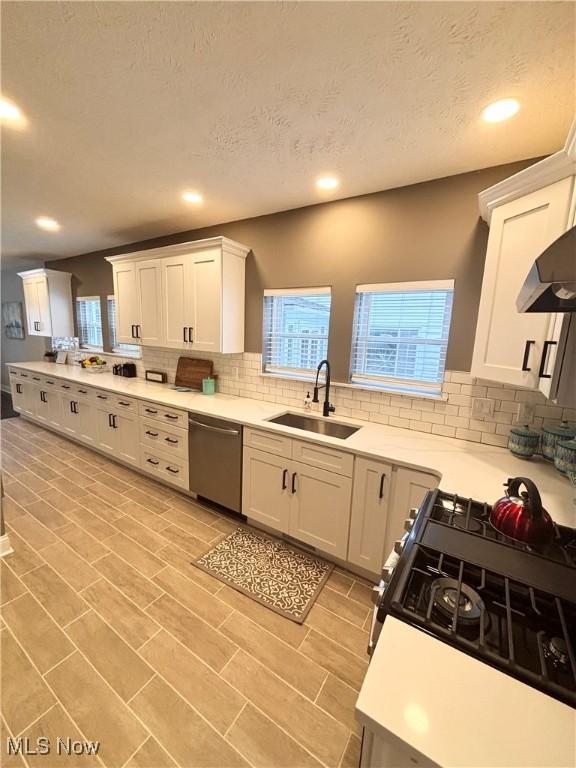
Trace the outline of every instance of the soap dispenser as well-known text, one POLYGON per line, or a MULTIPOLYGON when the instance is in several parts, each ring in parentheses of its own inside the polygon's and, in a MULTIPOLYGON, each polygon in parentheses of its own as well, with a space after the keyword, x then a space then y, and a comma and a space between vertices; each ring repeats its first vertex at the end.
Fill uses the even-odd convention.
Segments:
POLYGON ((307 392, 307 394, 304 400, 304 409, 310 411, 311 411, 312 407, 312 401, 311 397, 310 392, 307 392))

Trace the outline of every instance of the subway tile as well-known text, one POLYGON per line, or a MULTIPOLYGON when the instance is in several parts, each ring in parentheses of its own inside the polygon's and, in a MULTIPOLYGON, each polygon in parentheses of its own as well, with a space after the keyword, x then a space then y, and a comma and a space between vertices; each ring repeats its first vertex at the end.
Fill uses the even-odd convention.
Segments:
POLYGON ((481 438, 481 434, 479 431, 467 429, 458 428, 456 430, 456 437, 460 439, 476 442, 480 442, 481 438))

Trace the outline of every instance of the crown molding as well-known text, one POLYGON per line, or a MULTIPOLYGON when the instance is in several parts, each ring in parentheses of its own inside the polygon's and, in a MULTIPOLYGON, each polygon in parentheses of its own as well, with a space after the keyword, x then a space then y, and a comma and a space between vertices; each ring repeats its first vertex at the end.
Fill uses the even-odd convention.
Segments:
POLYGON ((563 148, 556 153, 479 193, 478 197, 481 216, 489 225, 493 209, 537 190, 571 175, 576 175, 576 118, 573 123, 563 148))
POLYGON ((113 256, 104 257, 107 261, 113 264, 128 261, 138 261, 156 258, 163 258, 171 256, 178 256, 209 248, 219 248, 226 254, 233 255, 245 259, 250 251, 249 247, 225 237, 214 237, 155 248, 141 250, 134 252, 113 256))

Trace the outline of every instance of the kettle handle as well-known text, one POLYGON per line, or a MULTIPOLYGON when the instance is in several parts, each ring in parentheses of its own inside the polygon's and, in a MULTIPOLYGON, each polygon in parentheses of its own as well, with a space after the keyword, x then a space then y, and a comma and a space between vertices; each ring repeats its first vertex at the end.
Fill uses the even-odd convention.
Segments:
POLYGON ((540 494, 536 485, 533 481, 528 478, 520 477, 516 477, 509 480, 507 484, 507 491, 508 495, 516 496, 520 495, 519 491, 521 484, 526 487, 529 502, 531 509, 536 516, 541 516, 543 511, 542 503, 540 494))

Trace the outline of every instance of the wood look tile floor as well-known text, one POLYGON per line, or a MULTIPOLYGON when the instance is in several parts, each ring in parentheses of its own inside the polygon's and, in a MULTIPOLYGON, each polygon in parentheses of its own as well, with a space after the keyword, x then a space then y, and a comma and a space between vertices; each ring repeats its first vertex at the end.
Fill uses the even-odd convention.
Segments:
POLYGON ((58 435, 19 418, 2 420, 1 450, 5 492, 4 513, 14 552, 1 560, 2 764, 13 766, 100 766, 136 768, 253 766, 257 768, 357 767, 361 742, 353 708, 366 668, 371 584, 341 570, 334 571, 302 626, 292 623, 192 566, 189 562, 234 529, 234 521, 209 511, 185 497, 58 435), (101 742, 98 756, 6 755, 7 736, 67 738, 101 742))

